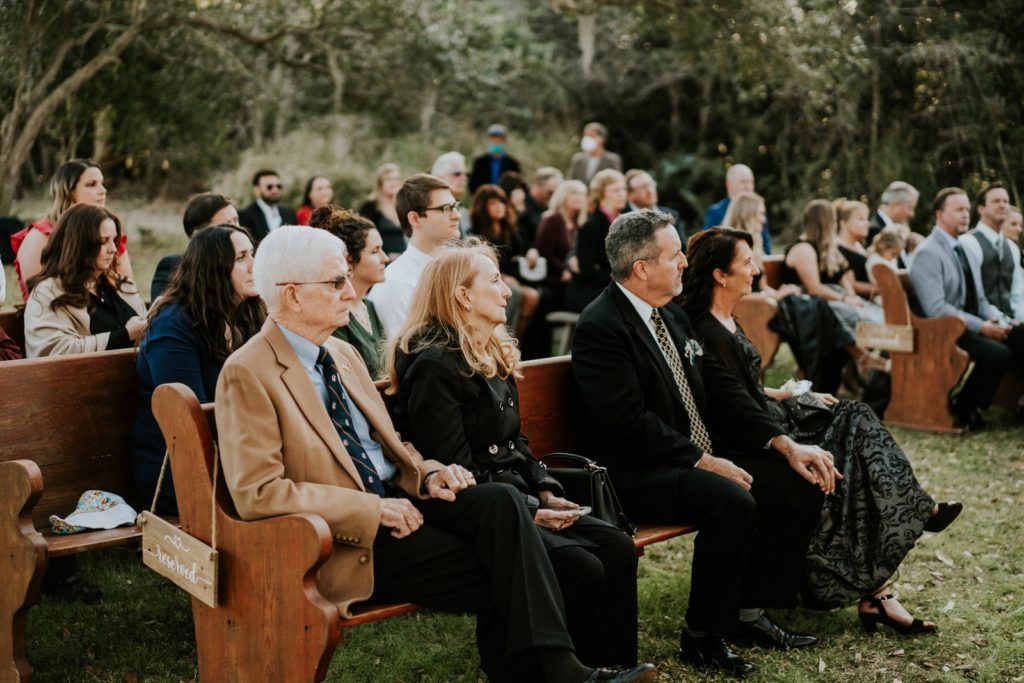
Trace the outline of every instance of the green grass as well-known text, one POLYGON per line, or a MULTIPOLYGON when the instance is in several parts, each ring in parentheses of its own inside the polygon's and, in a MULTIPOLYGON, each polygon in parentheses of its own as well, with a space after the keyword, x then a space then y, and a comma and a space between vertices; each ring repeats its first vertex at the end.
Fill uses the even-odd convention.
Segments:
MULTIPOLYGON (((923 536, 902 567, 893 589, 915 614, 936 620, 942 630, 934 637, 903 638, 886 631, 872 637, 861 632, 854 607, 823 613, 800 609, 773 614, 782 624, 821 635, 821 646, 811 651, 784 653, 750 650, 749 657, 759 668, 758 681, 854 681, 858 682, 931 681, 1024 681, 1024 520, 1024 432, 1007 417, 997 415, 997 426, 984 433, 962 437, 896 430, 922 484, 939 500, 964 500, 965 510, 958 521, 942 534, 923 536)), ((81 558, 85 574, 104 589, 107 598, 95 607, 45 600, 30 612, 28 623, 29 657, 39 681, 191 681, 197 677, 190 605, 185 594, 141 565, 137 552, 125 549, 88 554, 81 558)), ((328 681, 480 681, 472 618, 422 613, 396 618, 346 631, 346 644, 335 653, 328 681)), ((692 536, 649 547, 639 566, 641 658, 658 664, 661 681, 726 681, 728 677, 694 672, 674 659, 688 589, 692 536)), ((783 349, 769 381, 792 372, 792 359, 783 349)))

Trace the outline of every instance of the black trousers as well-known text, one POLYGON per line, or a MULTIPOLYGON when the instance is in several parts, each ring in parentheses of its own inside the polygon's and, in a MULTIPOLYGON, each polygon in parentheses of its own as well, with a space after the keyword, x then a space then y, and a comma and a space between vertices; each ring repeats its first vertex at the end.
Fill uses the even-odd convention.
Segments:
POLYGON ((968 418, 974 410, 988 408, 1007 369, 1014 363, 1019 367, 1024 367, 1024 327, 1018 326, 1013 329, 1005 342, 1001 342, 970 331, 964 333, 957 341, 957 345, 969 354, 975 365, 955 400, 954 411, 959 417, 968 418))
POLYGON ((548 555, 558 580, 564 603, 567 623, 579 660, 589 666, 635 666, 638 655, 638 616, 636 580, 638 554, 631 538, 620 530, 599 520, 583 517, 570 527, 572 536, 591 542, 591 546, 565 546, 548 549, 548 555))
POLYGON ((736 484, 716 474, 692 468, 666 466, 643 470, 617 470, 612 473, 613 483, 627 514, 636 523, 661 524, 696 523, 700 528, 695 539, 689 600, 685 616, 686 622, 692 629, 727 634, 736 623, 744 574, 749 561, 757 524, 757 505, 753 496, 736 484))
POLYGON ((382 529, 374 543, 374 602, 416 602, 440 612, 477 612, 477 641, 483 670, 491 681, 512 681, 536 679, 538 668, 530 650, 539 647, 575 649, 568 633, 559 584, 536 526, 521 494, 513 486, 493 483, 477 485, 459 493, 454 503, 436 500, 412 501, 424 516, 425 524, 410 536, 398 540, 382 529))

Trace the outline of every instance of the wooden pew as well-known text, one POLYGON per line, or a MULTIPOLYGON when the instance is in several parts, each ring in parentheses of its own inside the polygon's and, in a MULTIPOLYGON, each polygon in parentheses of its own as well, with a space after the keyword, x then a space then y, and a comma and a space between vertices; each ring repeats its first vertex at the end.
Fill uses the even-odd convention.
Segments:
POLYGON ((0 415, 0 559, 3 579, 0 594, 0 680, 27 680, 31 672, 25 659, 24 622, 26 611, 39 600, 39 592, 48 559, 134 542, 142 535, 138 526, 60 536, 50 533, 48 518, 52 513, 64 517, 73 511, 83 491, 94 488, 120 494, 138 510, 149 501, 139 501, 131 481, 127 439, 137 408, 138 386, 134 350, 115 351, 0 363, 0 383, 8 398, 0 415))
POLYGON ((886 324, 909 326, 913 329, 914 350, 909 353, 891 351, 891 400, 886 412, 886 422, 900 426, 940 432, 963 432, 963 428, 955 425, 949 406, 948 396, 961 380, 970 362, 969 355, 956 345, 956 341, 966 329, 965 323, 957 317, 922 318, 911 313, 906 292, 897 273, 882 264, 876 264, 873 273, 881 295, 886 324))
POLYGON ((23 354, 25 349, 24 326, 22 311, 16 310, 0 311, 0 329, 3 329, 9 337, 17 343, 23 354))
MULTIPOLYGON (((315 588, 316 569, 331 555, 332 537, 326 522, 317 515, 299 514, 252 522, 240 520, 222 478, 214 482, 215 430, 212 405, 201 407, 190 390, 178 383, 159 387, 154 396, 154 411, 169 446, 183 529, 208 544, 211 540, 211 504, 216 506, 217 542, 222 580, 216 609, 192 598, 200 676, 204 682, 258 680, 323 681, 335 648, 342 643, 344 629, 420 609, 416 604, 366 605, 352 619, 341 619, 335 606, 327 602, 315 588)), ((556 451, 577 451, 577 439, 573 428, 569 357, 565 356, 523 363, 524 378, 519 384, 523 431, 530 436, 532 450, 538 455, 556 451)), ((637 548, 695 531, 693 526, 642 526, 635 539, 637 548)))

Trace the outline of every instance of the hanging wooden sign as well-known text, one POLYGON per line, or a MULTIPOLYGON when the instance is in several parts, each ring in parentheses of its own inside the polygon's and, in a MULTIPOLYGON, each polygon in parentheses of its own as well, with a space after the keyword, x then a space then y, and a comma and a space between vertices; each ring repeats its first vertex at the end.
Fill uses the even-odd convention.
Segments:
POLYGON ((139 514, 138 522, 143 529, 142 544, 144 564, 165 577, 210 607, 217 607, 218 583, 218 554, 215 549, 148 511, 139 514))
POLYGON ((855 335, 856 344, 863 348, 909 353, 913 352, 914 346, 913 328, 909 325, 878 324, 865 321, 859 321, 856 326, 855 335))

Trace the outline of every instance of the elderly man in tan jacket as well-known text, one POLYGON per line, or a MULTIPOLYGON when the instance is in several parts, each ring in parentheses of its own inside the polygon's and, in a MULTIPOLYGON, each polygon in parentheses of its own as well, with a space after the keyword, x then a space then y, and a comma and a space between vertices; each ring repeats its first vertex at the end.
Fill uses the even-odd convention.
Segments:
POLYGON ((628 671, 588 668, 577 660, 566 627, 558 584, 529 511, 515 488, 500 484, 477 485, 466 469, 423 459, 410 444, 401 441, 357 351, 329 335, 347 322, 354 295, 343 242, 323 230, 282 226, 260 244, 254 268, 255 285, 269 308, 265 327, 226 361, 215 392, 220 449, 225 479, 239 514, 247 520, 299 512, 314 512, 325 518, 335 538, 334 552, 318 574, 318 588, 347 617, 354 602, 414 601, 439 610, 478 613, 477 635, 482 667, 491 680, 626 681, 650 680, 654 669, 648 665, 628 671))

